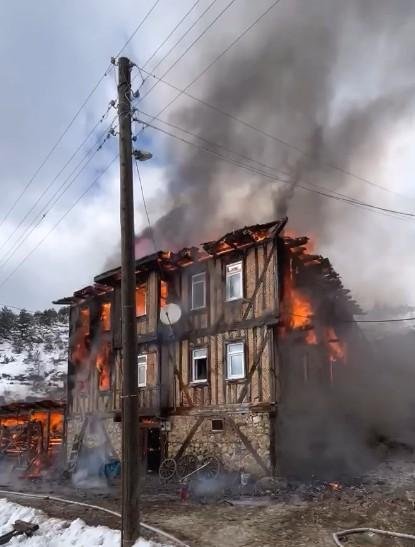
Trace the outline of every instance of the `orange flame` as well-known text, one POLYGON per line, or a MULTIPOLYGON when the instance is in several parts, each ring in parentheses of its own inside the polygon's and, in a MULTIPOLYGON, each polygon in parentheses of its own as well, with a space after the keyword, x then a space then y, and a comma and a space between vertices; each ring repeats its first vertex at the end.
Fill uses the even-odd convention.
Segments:
POLYGON ((99 349, 96 358, 96 367, 98 371, 98 387, 100 391, 108 391, 110 388, 110 364, 109 360, 110 354, 110 345, 108 342, 104 342, 99 349))
POLYGON ((110 331, 111 329, 111 303, 109 302, 104 302, 106 303, 102 303, 101 308, 100 319, 101 323, 101 327, 103 331, 110 331))
POLYGON ((164 308, 167 304, 168 292, 168 285, 166 281, 161 280, 160 283, 160 308, 164 308))
POLYGON ((146 285, 144 284, 137 287, 136 288, 136 317, 140 317, 146 315, 146 285))
POLYGON ((333 327, 325 327, 325 337, 329 353, 329 357, 331 361, 345 361, 346 357, 346 347, 344 343, 338 338, 335 331, 333 327))

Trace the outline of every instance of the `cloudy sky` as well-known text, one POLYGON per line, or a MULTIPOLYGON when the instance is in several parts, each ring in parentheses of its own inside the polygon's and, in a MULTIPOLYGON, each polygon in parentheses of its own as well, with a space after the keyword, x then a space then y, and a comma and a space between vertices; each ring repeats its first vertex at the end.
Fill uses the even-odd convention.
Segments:
MULTIPOLYGON (((344 281, 364 304, 383 303, 415 304, 413 243, 415 221, 410 217, 356 206, 300 189, 309 184, 384 208, 415 213, 414 162, 415 6, 408 0, 351 0, 346 4, 341 0, 291 0, 251 2, 247 0, 161 0, 123 51, 142 67, 189 10, 193 9, 145 67, 183 90, 271 5, 272 9, 223 55, 188 91, 259 129, 255 131, 197 103, 183 94, 164 112, 164 119, 221 146, 220 153, 228 156, 233 150, 250 170, 228 162, 224 166, 200 148, 190 151, 186 145, 148 127, 136 145, 152 150, 153 160, 140 166, 152 223, 171 210, 181 212, 159 222, 159 243, 199 243, 203 238, 219 236, 227 228, 271 219, 284 201, 292 229, 315 235, 317 252, 329 255, 344 281), (288 193, 269 178, 277 174, 298 185, 288 193), (262 133, 266 132, 306 152, 307 161, 299 161, 292 149, 262 133)), ((110 137, 95 155, 116 114, 107 104, 117 96, 114 69, 103 78, 110 61, 128 39, 156 0, 106 2, 102 0, 43 2, 3 2, 0 9, 1 113, 0 152, 0 303, 34 309, 48 307, 51 301, 86 285, 116 257, 119 238, 118 166, 116 161, 98 178, 117 153, 117 137, 110 137), (33 179, 35 173, 95 85, 102 81, 59 144, 33 179), (70 158, 92 130, 90 138, 68 164, 70 158)), ((150 77, 144 83, 136 106, 145 113, 156 114, 178 95, 174 90, 150 77)), ((136 232, 147 226, 140 194, 136 186, 136 232)), ((194 137, 165 125, 164 129, 194 142, 194 137)), ((144 75, 133 70, 134 84, 138 88, 144 75)))

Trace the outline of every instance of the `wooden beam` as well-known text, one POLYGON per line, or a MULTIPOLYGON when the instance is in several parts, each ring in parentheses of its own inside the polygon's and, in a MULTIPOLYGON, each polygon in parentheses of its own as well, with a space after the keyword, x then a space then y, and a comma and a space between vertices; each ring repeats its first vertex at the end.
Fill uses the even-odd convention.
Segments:
POLYGON ((253 457, 259 466, 262 468, 266 475, 270 475, 271 471, 259 455, 245 434, 241 431, 240 427, 236 424, 232 418, 226 416, 225 420, 229 423, 241 440, 247 449, 253 457))
POLYGON ((181 377, 180 373, 177 367, 178 366, 174 366, 174 373, 176 374, 179 384, 179 390, 184 392, 186 398, 190 406, 193 406, 193 401, 191 397, 189 392, 188 387, 183 381, 181 377))
POLYGON ((276 242, 277 241, 273 240, 273 245, 269 254, 266 260, 262 271, 260 277, 259 277, 255 287, 254 292, 244 313, 242 319, 245 320, 247 319, 250 312, 253 308, 255 301, 257 295, 260 288, 263 283, 270 263, 273 256, 275 252, 276 246, 276 242))
POLYGON ((265 348, 268 341, 269 337, 270 330, 267 328, 266 332, 262 339, 260 347, 255 356, 254 362, 248 373, 247 380, 246 378, 245 384, 238 398, 237 403, 242 403, 247 393, 248 387, 252 379, 254 373, 258 366, 260 362, 265 348))
POLYGON ((189 445, 197 430, 205 419, 205 418, 206 417, 202 416, 197 419, 197 420, 189 432, 183 443, 176 454, 174 458, 177 461, 183 454, 189 445))

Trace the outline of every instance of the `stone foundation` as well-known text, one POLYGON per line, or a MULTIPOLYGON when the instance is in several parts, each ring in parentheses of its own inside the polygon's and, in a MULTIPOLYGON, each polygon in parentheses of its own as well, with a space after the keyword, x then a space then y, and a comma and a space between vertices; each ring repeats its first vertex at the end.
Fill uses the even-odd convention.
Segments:
MULTIPOLYGON (((199 455, 207 453, 218 457, 226 470, 235 471, 242 468, 247 472, 257 476, 262 476, 267 474, 255 459, 241 438, 223 415, 206 417, 197 430, 185 452, 199 455), (212 431, 212 423, 214 419, 223 420, 223 431, 212 431)), ((272 426, 271 422, 273 418, 267 413, 247 413, 245 414, 232 414, 231 418, 239 428, 271 473, 273 460, 271 452, 273 449, 271 443, 272 426)), ((174 457, 180 448, 198 417, 194 416, 169 416, 171 427, 168 440, 168 451, 169 457, 174 457)))
MULTIPOLYGON (((121 456, 121 423, 113 421, 113 416, 99 418, 100 423, 105 430, 111 442, 113 448, 118 455, 121 456)), ((66 440, 67 459, 68 458, 72 448, 75 436, 80 432, 83 422, 83 418, 79 417, 72 417, 67 420, 66 440)), ((89 433, 87 428, 84 439, 84 443, 89 446, 93 445, 95 441, 94 436, 89 433)), ((102 435, 101 436, 98 430, 98 439, 99 443, 102 443, 102 435)))

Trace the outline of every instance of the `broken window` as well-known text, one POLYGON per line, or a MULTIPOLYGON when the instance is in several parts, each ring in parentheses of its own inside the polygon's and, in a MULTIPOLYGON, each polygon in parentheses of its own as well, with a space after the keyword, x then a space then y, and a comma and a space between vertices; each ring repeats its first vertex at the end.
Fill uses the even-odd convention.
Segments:
POLYGON ((242 268, 242 261, 241 261, 226 265, 226 300, 229 301, 240 299, 243 297, 243 291, 242 268))
POLYGON ((97 353, 96 360, 96 366, 98 373, 98 385, 99 391, 106 391, 110 390, 111 384, 110 359, 111 347, 109 342, 105 342, 100 345, 97 353))
POLYGON ((167 304, 168 290, 168 285, 166 281, 162 280, 160 280, 160 308, 164 308, 167 304))
POLYGON ((144 284, 137 287, 136 288, 136 317, 146 316, 146 285, 144 284))
POLYGON ((191 303, 192 310, 200 309, 206 307, 206 274, 203 272, 192 276, 191 295, 191 303))
POLYGON ((102 329, 104 331, 110 331, 111 329, 111 303, 109 302, 104 302, 106 303, 102 303, 101 307, 100 318, 102 329))
POLYGON ((207 382, 207 348, 200 348, 192 350, 192 382, 207 382))
POLYGON ((237 343, 229 343, 227 346, 227 379, 237 379, 245 377, 245 368, 244 349, 244 345, 241 341, 237 343))
POLYGON ((147 355, 142 355, 138 356, 138 387, 145 387, 147 384, 147 355))

